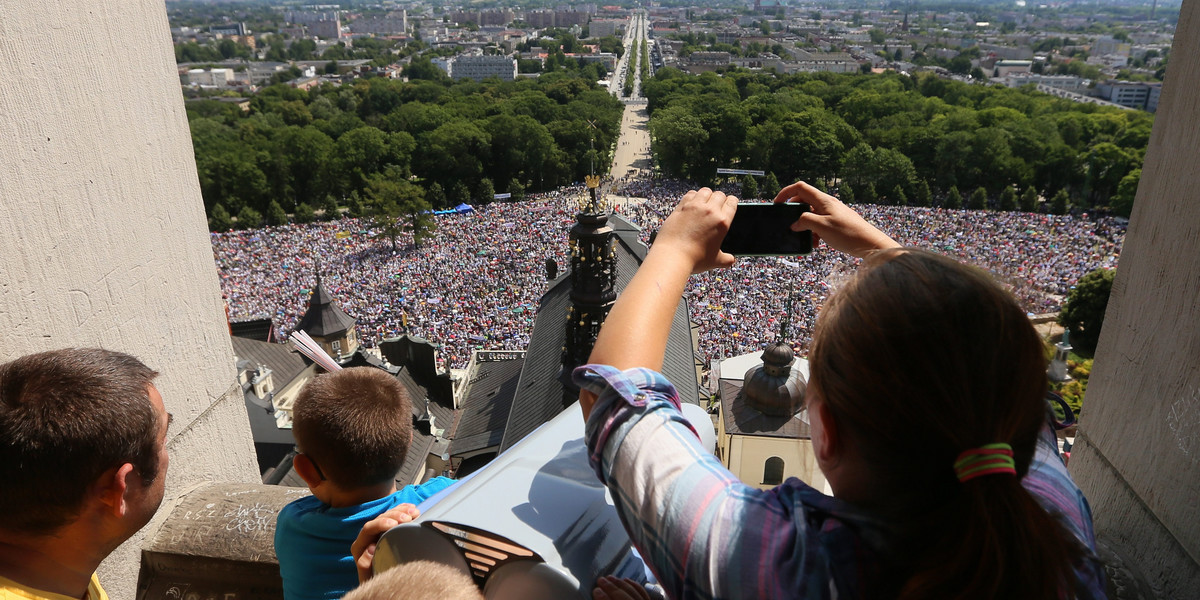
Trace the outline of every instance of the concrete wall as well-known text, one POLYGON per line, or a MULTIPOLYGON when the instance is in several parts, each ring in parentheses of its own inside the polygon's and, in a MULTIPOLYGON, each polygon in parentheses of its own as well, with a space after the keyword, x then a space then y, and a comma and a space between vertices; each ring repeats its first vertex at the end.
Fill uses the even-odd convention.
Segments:
MULTIPOLYGON (((1160 598, 1195 598, 1200 586, 1200 312, 1200 158, 1200 97, 1193 92, 1200 87, 1200 61, 1182 60, 1171 63, 1115 281, 1082 415, 1081 440, 1072 455, 1071 470, 1092 504, 1098 535, 1141 571, 1160 598)), ((1185 57, 1200 57, 1200 9, 1196 2, 1184 2, 1172 53, 1185 57)))
MULTIPOLYGON (((92 0, 0 2, 0 52, 5 68, 5 85, 0 87, 0 256, 4 257, 0 278, 0 361, 43 350, 72 346, 100 346, 132 353, 162 373, 157 384, 175 421, 169 433, 168 499, 182 488, 203 480, 257 482, 253 448, 226 327, 163 2, 159 0, 96 2, 92 0), (95 79, 97 72, 121 72, 121 77, 95 79)), ((133 598, 141 535, 121 547, 101 568, 101 579, 114 600, 133 598)))

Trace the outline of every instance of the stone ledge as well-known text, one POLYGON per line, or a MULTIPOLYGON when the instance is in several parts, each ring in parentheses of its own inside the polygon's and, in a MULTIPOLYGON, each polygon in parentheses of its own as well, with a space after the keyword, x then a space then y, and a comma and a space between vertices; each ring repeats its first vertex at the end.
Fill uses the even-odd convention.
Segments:
POLYGON ((279 510, 292 501, 309 494, 308 489, 257 484, 205 484, 180 496, 166 517, 143 546, 137 593, 138 600, 168 599, 173 600, 276 600, 282 598, 282 587, 274 545, 275 520, 279 510))

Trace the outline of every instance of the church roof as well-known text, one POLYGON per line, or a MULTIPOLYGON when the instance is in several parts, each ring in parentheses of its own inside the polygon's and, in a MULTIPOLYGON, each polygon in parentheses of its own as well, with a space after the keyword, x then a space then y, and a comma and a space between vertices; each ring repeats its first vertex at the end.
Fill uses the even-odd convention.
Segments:
POLYGON ((509 417, 515 392, 524 362, 523 357, 514 359, 479 363, 462 407, 462 414, 449 450, 452 455, 458 455, 500 445, 509 417))
POLYGON ((304 331, 314 337, 331 337, 342 333, 348 330, 356 324, 356 320, 343 311, 318 279, 310 298, 310 306, 300 320, 295 329, 304 331))
POLYGON ((743 381, 734 379, 721 379, 719 385, 725 430, 726 434, 736 434, 768 437, 811 438, 806 411, 802 411, 792 416, 783 417, 766 415, 747 405, 742 391, 743 381))
POLYGON ((300 354, 294 351, 289 344, 270 343, 236 336, 230 337, 235 355, 241 359, 247 360, 254 364, 266 366, 272 371, 275 389, 281 389, 288 384, 306 368, 308 364, 300 354))
MULTIPOLYGON (((566 392, 560 379, 562 348, 565 342, 567 309, 571 306, 569 273, 568 269, 557 278, 540 301, 537 316, 501 445, 501 451, 506 450, 544 423, 556 416, 574 401, 575 392, 566 392)), ((682 299, 672 320, 662 373, 677 387, 681 401, 698 405, 698 391, 696 361, 686 299, 682 299)), ((639 229, 617 213, 608 218, 618 242, 615 246, 617 263, 617 292, 626 287, 649 250, 638 239, 639 229)))

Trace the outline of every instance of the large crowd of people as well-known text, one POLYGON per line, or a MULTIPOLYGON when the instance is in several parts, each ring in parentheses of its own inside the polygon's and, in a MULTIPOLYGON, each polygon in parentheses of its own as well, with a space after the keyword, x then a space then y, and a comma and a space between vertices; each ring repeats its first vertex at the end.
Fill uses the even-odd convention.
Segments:
MULTIPOLYGON (((405 332, 425 337, 439 346, 442 360, 455 369, 466 366, 474 349, 523 350, 528 343, 540 296, 548 289, 546 258, 568 267, 567 235, 586 190, 577 185, 515 203, 494 203, 467 213, 438 215, 436 232, 418 247, 405 243, 398 252, 357 219, 212 234, 212 242, 232 320, 272 318, 279 339, 284 339, 306 310, 316 274, 345 311, 358 320, 357 329, 365 346, 405 332)), ((902 244, 924 247, 981 266, 1007 285, 1030 314, 1056 312, 1072 284, 1092 269, 1115 266, 1124 237, 1124 226, 1111 219, 1024 213, 856 205, 863 216, 902 244)), ((693 277, 686 291, 692 318, 700 326, 699 352, 706 360, 756 351, 779 337, 783 314, 791 314, 786 338, 801 356, 806 352, 818 307, 842 275, 852 270, 857 259, 820 249, 802 258, 742 258, 734 268, 693 277)), ((603 187, 621 215, 642 227, 645 242, 689 186, 664 178, 610 181, 603 187)))

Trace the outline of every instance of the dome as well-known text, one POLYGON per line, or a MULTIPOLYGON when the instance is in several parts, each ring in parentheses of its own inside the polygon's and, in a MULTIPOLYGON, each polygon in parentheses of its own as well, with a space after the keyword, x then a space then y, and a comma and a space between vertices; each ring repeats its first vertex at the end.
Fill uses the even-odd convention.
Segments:
POLYGON ((803 409, 806 386, 806 381, 800 370, 791 368, 795 362, 792 349, 786 344, 771 345, 762 355, 764 362, 748 370, 745 375, 742 390, 746 405, 766 415, 789 417, 803 409))
POLYGON ((781 376, 787 373, 794 362, 794 353, 790 345, 780 342, 767 347, 761 356, 764 368, 772 375, 781 376))

